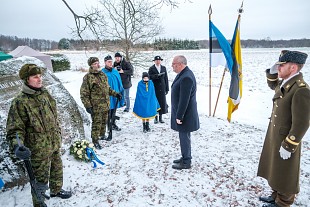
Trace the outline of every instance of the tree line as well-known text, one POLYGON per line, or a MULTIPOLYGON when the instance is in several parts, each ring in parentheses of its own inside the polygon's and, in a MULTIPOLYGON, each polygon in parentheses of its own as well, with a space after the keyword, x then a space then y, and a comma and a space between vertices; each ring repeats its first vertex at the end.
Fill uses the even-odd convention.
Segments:
POLYGON ((21 46, 28 46, 36 50, 43 51, 45 51, 54 50, 58 48, 58 42, 56 41, 47 40, 43 39, 21 38, 16 37, 18 36, 9 36, 1 35, 0 33, 0 51, 9 52, 15 49, 16 47, 21 46))
MULTIPOLYGON (((62 38, 59 42, 55 41, 48 40, 42 39, 20 38, 14 36, 10 36, 0 35, 0 51, 9 52, 13 50, 19 46, 25 45, 39 51, 45 51, 61 49, 80 50, 101 50, 108 46, 110 48, 119 48, 123 41, 119 40, 112 40, 108 39, 100 41, 98 40, 88 40, 70 39, 62 38)), ((160 38, 155 40, 151 43, 137 44, 132 44, 132 48, 143 50, 182 50, 205 49, 209 49, 209 40, 200 40, 196 41, 188 39, 184 40, 173 38, 160 38)), ((279 48, 302 47, 310 47, 310 39, 302 39, 280 40, 272 40, 268 38, 267 39, 257 40, 251 39, 245 40, 241 40, 242 48, 279 48)))

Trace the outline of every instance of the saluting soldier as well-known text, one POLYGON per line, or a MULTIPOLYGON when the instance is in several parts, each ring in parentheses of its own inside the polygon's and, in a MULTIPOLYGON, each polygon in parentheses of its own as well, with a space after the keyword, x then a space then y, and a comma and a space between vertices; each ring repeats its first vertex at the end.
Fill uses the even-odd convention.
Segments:
POLYGON ((105 134, 106 130, 106 124, 108 119, 108 115, 110 107, 110 95, 120 97, 121 95, 115 91, 110 88, 107 77, 101 70, 99 60, 97 57, 90 57, 88 60, 88 65, 90 66, 89 71, 83 78, 83 82, 80 89, 80 97, 83 104, 87 112, 91 114, 92 122, 92 126, 91 133, 92 141, 96 149, 102 149, 102 147, 99 143, 99 139, 106 140, 105 134))
MULTIPOLYGON (((8 116, 6 129, 7 131, 7 139, 9 140, 11 148, 19 159, 26 160, 31 159, 31 163, 37 183, 38 194, 41 195, 48 189, 47 184, 49 183, 51 197, 59 197, 65 199, 71 197, 71 191, 66 191, 62 189, 63 183, 63 169, 60 150, 62 141, 61 132, 57 116, 56 102, 49 93, 43 86, 42 81, 42 77, 43 69, 34 64, 24 64, 19 71, 19 76, 24 82, 21 92, 12 101, 8 116), (19 146, 16 137, 16 132, 20 140, 22 146, 19 146)), ((35 207, 39 207, 40 205, 32 191, 33 204, 35 207)), ((43 202, 45 197, 41 196, 43 202)))
POLYGON ((264 207, 288 207, 293 204, 295 196, 300 190, 299 184, 300 170, 301 144, 302 139, 309 127, 310 113, 310 92, 309 85, 304 81, 302 73, 300 71, 305 63, 308 55, 302 52, 283 50, 278 61, 272 68, 266 70, 267 82, 269 87, 275 90, 275 94, 273 98, 273 108, 258 167, 258 176, 265 178, 273 191, 271 195, 266 197, 259 197, 261 201, 265 202, 264 207))

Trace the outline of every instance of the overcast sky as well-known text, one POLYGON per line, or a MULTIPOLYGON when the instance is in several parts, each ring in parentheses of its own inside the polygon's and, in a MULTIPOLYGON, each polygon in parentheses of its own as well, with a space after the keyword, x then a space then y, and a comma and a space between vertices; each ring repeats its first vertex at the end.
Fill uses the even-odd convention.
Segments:
MULTIPOLYGON (((0 34, 21 37, 25 37, 54 40, 58 41, 62 38, 72 38, 71 32, 70 28, 74 27, 74 21, 73 16, 61 0, 5 0, 1 2, 0 11, 0 34)), ((310 38, 310 20, 309 16, 310 8, 310 0, 244 0, 244 12, 241 19, 241 39, 263 39, 268 37, 273 40, 280 39, 289 39, 310 38)), ((212 21, 224 35, 227 39, 231 39, 238 14, 237 11, 241 4, 242 0, 191 0, 192 4, 184 0, 179 0, 181 4, 179 8, 170 12, 170 8, 162 8, 159 12, 162 18, 162 24, 165 30, 161 37, 172 37, 184 39, 192 39, 197 40, 204 39, 208 39, 208 10, 210 3, 212 6, 212 21)), ((97 0, 66 0, 78 14, 83 14, 83 10, 92 5, 96 4, 97 0)))

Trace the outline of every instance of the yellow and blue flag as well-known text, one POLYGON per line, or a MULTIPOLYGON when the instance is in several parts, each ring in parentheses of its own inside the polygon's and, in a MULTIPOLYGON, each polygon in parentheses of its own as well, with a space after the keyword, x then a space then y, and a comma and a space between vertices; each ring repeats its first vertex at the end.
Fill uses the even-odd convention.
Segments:
POLYGON ((239 14, 237 21, 233 37, 231 44, 233 62, 233 66, 231 72, 231 80, 229 92, 228 103, 228 112, 227 119, 230 123, 231 119, 231 115, 236 109, 237 111, 242 95, 242 58, 241 51, 240 30, 240 16, 239 14))

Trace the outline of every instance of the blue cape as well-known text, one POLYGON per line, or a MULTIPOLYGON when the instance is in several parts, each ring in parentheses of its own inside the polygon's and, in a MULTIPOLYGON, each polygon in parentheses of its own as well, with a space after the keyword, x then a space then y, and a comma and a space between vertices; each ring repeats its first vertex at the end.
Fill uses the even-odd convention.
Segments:
POLYGON ((147 119, 154 118, 156 115, 158 110, 160 110, 160 106, 156 97, 155 92, 154 85, 152 81, 150 79, 148 83, 144 83, 142 79, 138 84, 137 89, 135 101, 133 111, 134 115, 141 119, 147 119))
MULTIPOLYGON (((105 73, 108 79, 108 82, 111 88, 112 89, 117 92, 122 94, 122 97, 124 97, 124 91, 120 75, 118 71, 116 69, 112 68, 112 71, 110 71, 107 69, 103 68, 102 71, 104 73, 105 73)), ((117 98, 113 96, 110 96, 110 109, 115 109, 115 106, 117 98)), ((124 106, 124 98, 122 98, 118 103, 117 109, 123 106, 124 106)))

